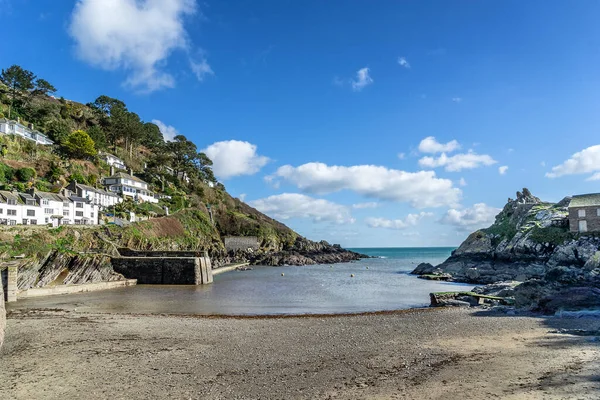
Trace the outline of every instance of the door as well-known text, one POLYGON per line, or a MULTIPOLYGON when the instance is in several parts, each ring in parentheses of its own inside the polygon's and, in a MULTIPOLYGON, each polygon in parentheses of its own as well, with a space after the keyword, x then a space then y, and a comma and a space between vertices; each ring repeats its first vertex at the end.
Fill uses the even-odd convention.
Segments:
POLYGON ((579 232, 587 232, 587 221, 583 220, 579 221, 579 232))

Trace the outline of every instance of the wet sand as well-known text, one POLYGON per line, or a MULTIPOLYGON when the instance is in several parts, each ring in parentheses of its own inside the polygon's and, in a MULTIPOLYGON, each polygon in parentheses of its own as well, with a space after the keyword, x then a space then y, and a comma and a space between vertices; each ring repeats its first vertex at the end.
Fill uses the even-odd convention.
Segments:
POLYGON ((515 399, 597 399, 600 392, 600 342, 594 337, 550 332, 561 328, 595 330, 600 329, 600 320, 518 317, 461 310, 422 310, 334 317, 250 318, 214 318, 181 316, 96 314, 59 310, 15 310, 9 314, 6 342, 0 354, 0 399, 140 399, 145 398, 194 399, 471 399, 492 398, 515 399))

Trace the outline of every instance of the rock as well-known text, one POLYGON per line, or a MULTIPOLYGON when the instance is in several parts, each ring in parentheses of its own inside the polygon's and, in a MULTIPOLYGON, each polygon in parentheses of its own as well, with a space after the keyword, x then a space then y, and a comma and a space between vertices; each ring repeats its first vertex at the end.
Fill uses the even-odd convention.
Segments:
POLYGON ((432 274, 435 268, 432 264, 428 263, 421 263, 410 273, 412 274, 419 275, 428 274, 432 274))
POLYGON ((473 290, 474 293, 486 295, 490 296, 503 297, 513 297, 514 295, 515 287, 519 285, 522 282, 512 281, 506 282, 501 282, 493 284, 487 284, 489 285, 475 287, 473 290))
POLYGON ((443 300, 437 303, 436 307, 471 307, 470 303, 466 301, 457 300, 453 299, 449 299, 447 300, 443 300))

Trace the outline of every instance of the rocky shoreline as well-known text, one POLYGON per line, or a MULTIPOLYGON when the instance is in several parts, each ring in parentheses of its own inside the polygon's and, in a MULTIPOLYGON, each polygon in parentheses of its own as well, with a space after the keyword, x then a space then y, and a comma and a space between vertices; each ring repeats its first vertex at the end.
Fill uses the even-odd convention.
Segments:
POLYGON ((511 290, 502 294, 512 300, 517 308, 541 312, 548 314, 563 310, 575 310, 600 307, 600 236, 593 234, 578 234, 569 232, 567 215, 568 197, 556 204, 545 202, 534 196, 527 189, 523 189, 514 200, 510 199, 498 215, 494 224, 488 228, 474 232, 441 265, 420 264, 412 273, 428 279, 438 279, 492 286, 480 290, 493 294, 496 288, 511 285, 511 290))

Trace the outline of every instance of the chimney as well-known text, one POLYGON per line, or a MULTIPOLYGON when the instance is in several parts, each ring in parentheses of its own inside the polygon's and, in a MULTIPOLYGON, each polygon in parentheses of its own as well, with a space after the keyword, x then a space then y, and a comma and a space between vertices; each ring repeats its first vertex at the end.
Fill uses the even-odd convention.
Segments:
POLYGON ((131 168, 129 168, 129 173, 132 177, 133 175, 133 169, 131 168))
POLYGON ((29 129, 33 131, 34 129, 34 125, 33 123, 29 123, 28 126, 29 129))

